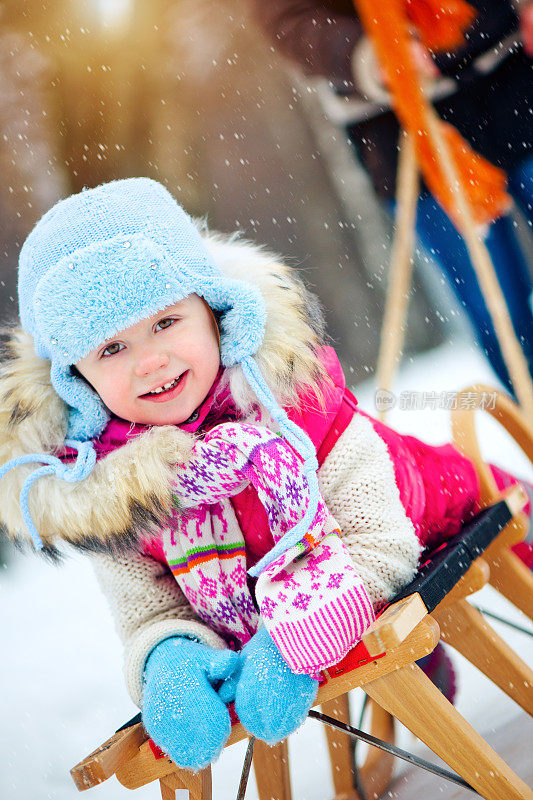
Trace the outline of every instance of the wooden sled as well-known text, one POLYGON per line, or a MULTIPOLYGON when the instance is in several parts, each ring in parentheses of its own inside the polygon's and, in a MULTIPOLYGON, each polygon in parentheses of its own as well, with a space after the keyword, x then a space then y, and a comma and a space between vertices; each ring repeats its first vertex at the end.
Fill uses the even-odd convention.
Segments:
MULTIPOLYGON (((431 614, 439 623, 442 641, 452 646, 530 714, 533 714, 533 691, 531 681, 532 671, 495 632, 477 609, 453 593, 431 614)), ((503 494, 497 489, 493 476, 480 451, 475 426, 476 410, 483 410, 492 415, 518 444, 533 463, 533 431, 523 411, 506 395, 484 385, 472 385, 458 394, 457 407, 452 413, 452 425, 454 444, 476 465, 481 487, 481 503, 484 508, 502 499, 503 494), (491 398, 491 402, 479 409, 478 399, 482 397, 491 398)), ((529 617, 533 619, 533 573, 511 550, 512 545, 523 540, 530 521, 520 509, 510 522, 483 553, 483 566, 480 561, 471 572, 469 595, 489 582, 529 617)), ((372 765, 365 763, 360 770, 363 785, 385 789, 384 777, 387 757, 375 750, 372 765)), ((382 710, 372 709, 372 718, 378 719, 383 733, 380 738, 394 739, 388 733, 393 725, 393 719, 382 710)), ((350 745, 342 734, 329 754, 347 763, 350 745)), ((348 723, 349 714, 347 697, 338 700, 337 717, 348 723)))
MULTIPOLYGON (((462 542, 454 540, 439 557, 433 570, 429 567, 415 578, 416 588, 386 609, 366 633, 362 641, 338 665, 325 671, 316 702, 326 713, 343 719, 347 710, 347 692, 361 686, 374 703, 372 731, 381 738, 392 739, 393 733, 390 715, 396 718, 424 742, 487 800, 533 800, 533 793, 445 698, 414 662, 431 652, 439 642, 440 632, 435 616, 447 615, 456 605, 462 610, 465 597, 482 586, 488 578, 488 568, 470 542, 471 553, 462 542)), ((70 771, 81 792, 115 775, 121 784, 132 790, 158 779, 162 800, 174 800, 178 789, 188 789, 190 800, 212 800, 211 768, 195 774, 179 768, 153 745, 140 722, 127 725, 70 771)), ((260 800, 291 800, 287 741, 271 748, 258 741, 254 753, 254 766, 260 800)), ((336 800, 357 800, 351 765, 351 753, 346 735, 327 731, 336 800)), ((514 687, 527 680, 533 686, 533 673, 502 642, 497 663, 488 658, 484 671, 500 685, 512 674, 514 687)), ((504 500, 482 512, 481 525, 486 540, 494 537, 524 505, 523 493, 517 488, 504 500)), ((392 756, 382 756, 372 749, 360 773, 368 798, 377 798, 387 788, 392 772, 392 756)), ((475 617, 470 623, 481 642, 493 641, 482 620, 475 617)), ((516 690, 513 698, 531 712, 533 708, 532 695, 516 690)), ((246 730, 236 721, 226 747, 246 737, 246 730)))

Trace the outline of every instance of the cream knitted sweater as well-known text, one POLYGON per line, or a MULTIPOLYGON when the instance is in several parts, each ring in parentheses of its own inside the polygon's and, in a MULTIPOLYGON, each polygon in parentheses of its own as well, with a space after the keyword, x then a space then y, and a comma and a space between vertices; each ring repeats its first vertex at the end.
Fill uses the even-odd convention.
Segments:
MULTIPOLYGON (((341 534, 375 608, 390 599, 415 573, 421 548, 413 526, 402 505, 394 475, 394 469, 385 444, 377 434, 366 417, 356 414, 327 457, 319 472, 321 491, 329 509, 340 526, 341 534)), ((161 641, 171 636, 184 635, 220 649, 225 646, 224 640, 197 618, 172 574, 168 569, 150 556, 132 554, 118 557, 99 555, 92 557, 97 577, 107 598, 125 649, 125 680, 132 699, 140 708, 142 697, 142 676, 145 662, 152 649, 161 641)))

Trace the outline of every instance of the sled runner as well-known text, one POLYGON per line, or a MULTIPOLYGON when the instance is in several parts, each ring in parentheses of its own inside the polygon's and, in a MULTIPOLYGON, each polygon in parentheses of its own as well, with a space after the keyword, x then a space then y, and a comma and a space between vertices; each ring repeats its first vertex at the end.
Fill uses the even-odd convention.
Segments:
MULTIPOLYGON (((533 793, 460 715, 414 662, 433 651, 439 640, 438 618, 449 619, 448 628, 453 631, 457 613, 467 614, 465 598, 487 582, 489 571, 479 552, 495 544, 524 505, 523 490, 515 487, 505 499, 484 510, 464 532, 438 551, 432 563, 428 562, 407 590, 381 614, 356 647, 337 665, 324 672, 316 703, 327 713, 340 719, 346 716, 348 691, 360 686, 374 702, 372 732, 390 741, 393 736, 391 714, 423 741, 487 800, 532 800, 533 793)), ((211 800, 211 768, 195 774, 177 768, 149 739, 139 719, 135 718, 70 771, 79 791, 91 788, 114 774, 123 786, 133 789, 159 779, 162 800, 174 800, 177 789, 188 789, 191 800, 211 800)), ((533 693, 521 687, 526 682, 533 686, 533 673, 494 633, 475 609, 471 609, 469 640, 482 643, 481 662, 485 658, 484 671, 529 712, 533 714, 533 693), (487 656, 487 649, 498 649, 497 662, 487 656)), ((258 741, 255 746, 254 765, 260 798, 291 799, 287 741, 271 748, 258 741)), ((345 735, 326 728, 337 800, 358 797, 353 785, 350 749, 345 735)), ((359 774, 368 797, 377 798, 388 785, 392 772, 392 756, 371 751, 359 774)), ((244 738, 247 734, 236 719, 226 747, 244 738)), ((481 645, 473 644, 476 653, 481 645)))

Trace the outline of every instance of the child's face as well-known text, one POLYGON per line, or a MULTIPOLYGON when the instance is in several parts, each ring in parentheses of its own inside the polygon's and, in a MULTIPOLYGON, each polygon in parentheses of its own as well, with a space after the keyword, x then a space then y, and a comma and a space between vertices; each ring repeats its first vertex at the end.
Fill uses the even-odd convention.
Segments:
POLYGON ((105 342, 76 364, 78 370, 92 386, 110 411, 128 421, 154 425, 177 424, 186 421, 205 398, 215 380, 220 364, 218 337, 211 311, 198 295, 191 295, 180 302, 128 328, 105 342), (157 391, 168 384, 172 384, 161 391, 157 391))

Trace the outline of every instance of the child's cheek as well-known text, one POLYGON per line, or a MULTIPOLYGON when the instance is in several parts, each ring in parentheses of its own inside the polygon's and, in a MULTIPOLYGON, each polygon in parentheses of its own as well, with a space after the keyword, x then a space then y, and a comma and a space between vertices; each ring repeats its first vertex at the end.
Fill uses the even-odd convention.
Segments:
POLYGON ((124 413, 127 409, 128 404, 132 401, 131 392, 131 388, 123 369, 117 365, 114 369, 107 374, 102 388, 101 397, 107 407, 116 414, 124 417, 124 413))
POLYGON ((204 372, 208 372, 214 369, 218 371, 220 358, 218 344, 214 336, 205 336, 202 338, 196 337, 192 337, 188 340, 183 350, 187 352, 188 356, 187 360, 191 366, 204 372))

